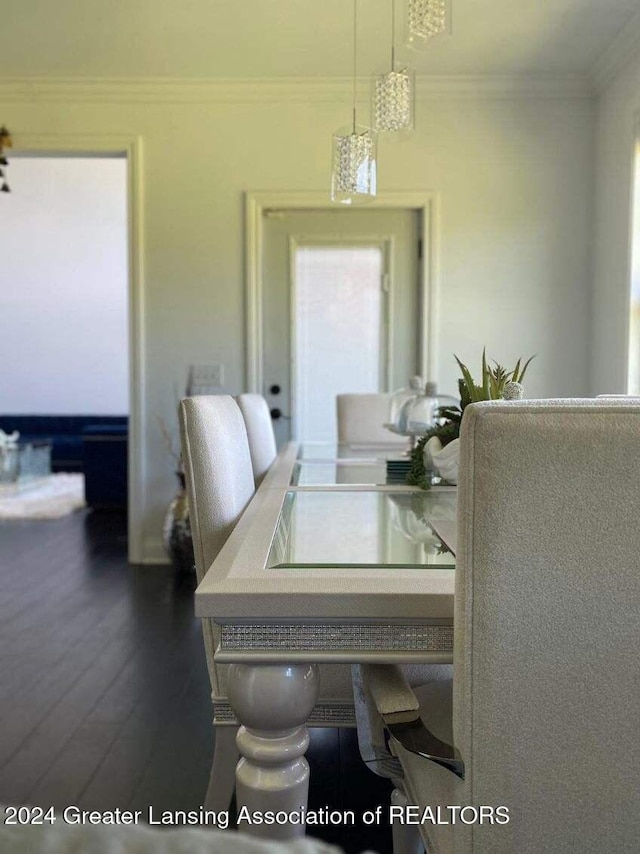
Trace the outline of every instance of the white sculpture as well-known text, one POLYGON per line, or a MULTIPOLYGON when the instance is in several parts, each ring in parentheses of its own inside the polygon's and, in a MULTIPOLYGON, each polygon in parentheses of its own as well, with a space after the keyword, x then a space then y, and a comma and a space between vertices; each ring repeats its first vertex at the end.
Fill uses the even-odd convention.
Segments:
POLYGON ((7 433, 0 428, 0 449, 2 449, 16 446, 20 435, 18 431, 15 431, 10 434, 7 433))
POLYGON ((9 452, 13 450, 17 447, 18 440, 20 435, 18 431, 8 434, 0 428, 0 470, 6 473, 11 469, 11 458, 12 456, 9 452))

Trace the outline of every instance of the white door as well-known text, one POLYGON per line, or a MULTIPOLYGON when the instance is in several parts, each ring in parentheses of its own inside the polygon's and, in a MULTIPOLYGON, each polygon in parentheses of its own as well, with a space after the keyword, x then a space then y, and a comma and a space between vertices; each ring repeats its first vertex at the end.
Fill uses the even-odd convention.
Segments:
POLYGON ((418 371, 420 318, 419 255, 420 214, 416 211, 395 209, 361 211, 331 210, 269 210, 264 212, 262 292, 263 392, 275 417, 274 426, 279 444, 292 437, 302 441, 335 441, 335 397, 342 392, 360 393, 389 391, 407 384, 408 377, 418 371))

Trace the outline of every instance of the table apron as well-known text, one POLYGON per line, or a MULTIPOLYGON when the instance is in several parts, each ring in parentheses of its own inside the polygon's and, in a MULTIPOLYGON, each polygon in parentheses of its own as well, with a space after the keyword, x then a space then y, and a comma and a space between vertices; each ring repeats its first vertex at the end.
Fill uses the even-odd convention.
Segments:
POLYGON ((268 624, 220 624, 219 644, 215 656, 217 661, 288 662, 341 662, 376 661, 382 663, 418 661, 436 663, 447 663, 451 661, 453 646, 453 623, 428 621, 424 623, 395 624, 268 624))
POLYGON ((242 663, 249 664, 287 663, 348 664, 366 663, 375 664, 453 664, 453 650, 437 652, 429 651, 397 651, 368 649, 348 650, 273 650, 239 649, 218 648, 214 655, 215 663, 224 664, 242 663))

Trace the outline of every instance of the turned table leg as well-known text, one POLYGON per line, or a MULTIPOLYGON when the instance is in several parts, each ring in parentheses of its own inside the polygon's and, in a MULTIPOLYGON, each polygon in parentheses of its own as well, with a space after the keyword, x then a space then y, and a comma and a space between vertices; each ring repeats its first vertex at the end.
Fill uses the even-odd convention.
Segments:
MULTIPOLYGON (((393 854, 425 854, 425 848, 416 825, 402 824, 398 821, 392 821, 392 834, 393 854)), ((392 791, 391 800, 391 804, 406 809, 409 803, 404 792, 397 788, 392 791)))
POLYGON ((295 820, 282 823, 256 823, 265 812, 302 815, 307 803, 309 776, 309 767, 304 755, 309 743, 309 736, 305 723, 316 703, 318 692, 317 668, 313 665, 235 664, 230 667, 227 689, 230 703, 241 725, 236 740, 241 756, 236 771, 236 798, 238 810, 238 829, 253 835, 277 839, 288 839, 304 835, 304 823, 295 820))

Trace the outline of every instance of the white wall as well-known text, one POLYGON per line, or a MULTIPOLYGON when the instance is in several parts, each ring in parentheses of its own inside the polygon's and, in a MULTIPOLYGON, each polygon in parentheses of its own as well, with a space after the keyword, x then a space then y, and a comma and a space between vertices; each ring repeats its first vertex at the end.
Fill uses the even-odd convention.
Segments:
POLYGON ((597 106, 596 161, 597 169, 596 186, 597 202, 595 236, 594 291, 591 360, 591 386, 594 393, 627 392, 627 349, 630 296, 631 210, 635 138, 640 114, 640 52, 620 72, 601 94, 597 106))
POLYGON ((591 273, 589 249, 592 211, 592 158, 593 114, 588 100, 525 100, 515 101, 451 102, 430 106, 423 120, 426 127, 406 156, 388 159, 394 171, 392 183, 412 186, 406 175, 416 175, 416 185, 433 186, 441 192, 441 286, 438 354, 440 388, 451 392, 457 388, 458 369, 451 354, 455 352, 477 376, 480 369, 482 347, 486 345, 488 356, 511 368, 519 356, 537 355, 526 377, 526 393, 532 397, 584 395, 588 390, 587 342, 591 273))
POLYGON ((2 245, 0 284, 0 353, 3 369, 0 373, 0 409, 7 414, 124 414, 128 412, 128 315, 126 181, 126 161, 122 158, 11 158, 6 174, 12 193, 0 196, 0 230, 2 245))
MULTIPOLYGON (((140 134, 143 146, 144 288, 144 402, 147 424, 143 453, 147 474, 144 502, 146 557, 161 557, 160 522, 174 485, 172 466, 153 418, 155 413, 174 426, 176 397, 183 392, 188 364, 224 364, 226 392, 240 392, 244 383, 244 315, 243 192, 247 190, 320 190, 329 186, 331 132, 349 120, 348 95, 306 96, 299 92, 283 101, 254 85, 254 93, 208 99, 193 89, 137 96, 123 85, 120 96, 112 85, 108 96, 88 88, 55 97, 45 90, 36 100, 14 94, 0 105, 2 118, 14 134, 16 145, 45 131, 81 137, 140 134)), ((526 386, 531 395, 583 395, 588 389, 593 114, 588 97, 457 97, 452 95, 419 102, 417 134, 400 144, 380 143, 379 190, 438 190, 441 207, 439 353, 441 389, 455 387, 454 351, 477 371, 484 344, 491 356, 510 366, 519 355, 538 354, 526 386)))

